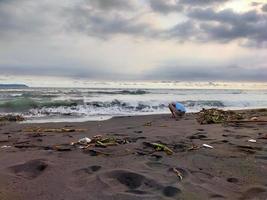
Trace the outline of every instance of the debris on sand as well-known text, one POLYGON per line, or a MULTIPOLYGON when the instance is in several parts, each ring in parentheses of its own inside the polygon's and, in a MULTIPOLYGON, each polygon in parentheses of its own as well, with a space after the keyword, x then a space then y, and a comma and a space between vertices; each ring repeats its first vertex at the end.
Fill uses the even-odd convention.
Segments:
POLYGON ((25 119, 23 116, 19 115, 2 115, 4 116, 0 116, 0 121, 2 122, 6 121, 13 122, 18 122, 26 120, 25 119))
POLYGON ((112 137, 105 137, 101 136, 97 135, 99 136, 94 136, 93 140, 91 141, 94 143, 95 147, 100 147, 105 148, 109 146, 114 146, 118 145, 118 142, 120 142, 116 139, 112 137))
POLYGON ((100 151, 96 150, 89 149, 91 150, 84 150, 84 153, 87 153, 92 156, 97 156, 101 155, 108 156, 112 155, 112 154, 100 151))
POLYGON ((79 144, 86 145, 90 143, 91 141, 91 139, 87 137, 85 137, 78 140, 78 142, 79 144))
POLYGON ((0 147, 2 148, 1 149, 7 148, 11 148, 12 147, 8 145, 4 145, 0 147))
POLYGON ((200 148, 200 147, 196 145, 192 145, 189 149, 188 147, 188 151, 197 150, 200 148))
POLYGON ((250 120, 254 121, 258 121, 259 118, 257 117, 251 117, 250 120))
POLYGON ((222 123, 233 120, 238 120, 243 119, 243 117, 242 115, 237 113, 233 111, 226 111, 213 108, 211 109, 202 109, 198 114, 197 121, 201 124, 213 124, 222 123))
POLYGON ((55 145, 51 148, 54 150, 59 151, 71 151, 72 149, 72 147, 70 145, 66 144, 63 144, 59 145, 55 145))
POLYGON ((201 145, 206 148, 208 148, 213 149, 214 147, 210 145, 206 144, 201 145))
POLYGON ((155 149, 157 151, 163 151, 168 155, 172 155, 173 153, 173 152, 170 148, 165 145, 157 143, 153 143, 145 142, 143 144, 149 147, 151 147, 155 149))
POLYGON ((46 133, 50 132, 51 133, 58 133, 73 132, 83 132, 87 130, 85 129, 78 129, 62 128, 45 128, 37 127, 33 127, 31 128, 27 128, 22 131, 27 132, 43 133, 45 132, 46 133))
POLYGON ((152 126, 152 122, 148 122, 143 125, 143 126, 150 127, 148 126, 152 126))
POLYGON ((173 171, 177 176, 180 180, 181 182, 183 178, 183 177, 181 172, 175 168, 172 168, 173 171))
POLYGON ((249 139, 248 142, 255 143, 256 143, 256 140, 254 139, 249 139))
POLYGON ((164 128, 169 126, 162 124, 164 125, 160 125, 160 127, 164 127, 164 128))
POLYGON ((105 137, 101 135, 96 135, 91 139, 86 137, 81 139, 77 142, 72 142, 71 145, 77 145, 75 144, 83 145, 82 149, 86 149, 90 147, 98 147, 105 148, 109 146, 115 146, 119 144, 124 144, 129 143, 125 140, 117 139, 113 137, 105 137))
POLYGON ((116 146, 119 144, 115 142, 105 142, 97 141, 95 145, 96 147, 100 147, 105 148, 109 146, 116 146))

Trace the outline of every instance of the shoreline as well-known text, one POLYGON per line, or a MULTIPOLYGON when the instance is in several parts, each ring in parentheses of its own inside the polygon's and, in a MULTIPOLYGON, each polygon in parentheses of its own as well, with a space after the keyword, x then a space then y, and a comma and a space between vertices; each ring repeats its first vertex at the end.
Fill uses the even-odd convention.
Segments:
MULTIPOLYGON (((19 123, 24 124, 32 124, 30 123, 37 124, 56 123, 79 123, 92 122, 107 121, 116 118, 138 117, 147 116, 151 116, 151 117, 155 116, 159 115, 158 116, 162 115, 162 116, 166 115, 170 115, 170 112, 165 112, 167 113, 160 113, 150 114, 152 113, 146 114, 140 114, 130 115, 112 116, 105 115, 103 116, 97 116, 100 118, 105 118, 107 119, 91 120, 85 120, 88 118, 76 118, 74 116, 67 118, 62 119, 62 118, 53 118, 48 121, 44 121, 48 119, 34 119, 26 120, 19 123), (51 122, 53 120, 56 122, 51 122), (77 120, 75 121, 74 118, 75 119, 77 120), (56 121, 59 120, 61 121, 56 121), (74 121, 70 121, 73 120, 74 120, 74 121), (40 121, 42 122, 37 122, 40 121)), ((239 109, 221 109, 227 111, 239 112, 243 112, 243 111, 247 112, 254 111, 267 110, 267 108, 263 107, 259 108, 255 108, 239 109)), ((200 111, 195 111, 197 112, 187 112, 187 114, 196 114, 200 111)))
MULTIPOLYGON (((159 114, 155 115, 115 117, 111 119, 103 121, 71 122, 31 124, 7 123, 1 123, 0 130, 0 200, 12 200, 34 199, 38 200, 49 199, 120 199, 124 200, 141 199, 149 200, 162 199, 249 199, 253 198, 265 200, 267 193, 267 159, 266 155, 267 135, 266 131, 267 123, 257 122, 250 123, 210 124, 200 125, 196 120, 196 113, 187 113, 180 121, 170 118, 170 114, 159 114), (70 145, 76 143, 82 138, 87 137, 92 139, 97 135, 102 135, 102 137, 115 139, 117 145, 105 146, 91 146, 85 149, 83 145, 70 145), (147 144, 158 143, 170 148, 173 153, 169 155, 164 151, 157 151, 147 144), (212 148, 202 146, 204 144, 214 147, 212 148), (249 142, 252 138, 255 142, 249 142)), ((239 110, 234 112, 242 113, 248 119, 257 116, 263 120, 267 120, 267 109, 258 110, 239 110)))

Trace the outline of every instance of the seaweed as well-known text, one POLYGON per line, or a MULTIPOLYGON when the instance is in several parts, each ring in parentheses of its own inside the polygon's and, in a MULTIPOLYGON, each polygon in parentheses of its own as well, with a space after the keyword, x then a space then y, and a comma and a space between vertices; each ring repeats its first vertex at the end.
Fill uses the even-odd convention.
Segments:
POLYGON ((26 120, 25 119, 23 116, 19 115, 2 115, 4 116, 0 116, 0 121, 3 122, 7 121, 10 122, 18 122, 26 120))
POLYGON ((237 113, 233 111, 226 111, 213 108, 211 109, 202 109, 198 114, 197 121, 201 124, 215 124, 224 123, 228 121, 237 120, 243 119, 244 117, 240 114, 237 113))
POLYGON ((145 142, 143 144, 149 147, 151 147, 155 149, 157 151, 163 151, 168 155, 172 155, 173 153, 173 152, 170 148, 165 145, 157 143, 153 143, 145 142))

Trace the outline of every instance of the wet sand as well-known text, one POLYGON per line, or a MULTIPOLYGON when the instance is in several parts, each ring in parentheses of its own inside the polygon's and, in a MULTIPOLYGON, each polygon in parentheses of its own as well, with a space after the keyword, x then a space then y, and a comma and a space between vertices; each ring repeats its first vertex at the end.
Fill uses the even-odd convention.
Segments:
MULTIPOLYGON (((196 120, 196 114, 187 114, 181 121, 176 121, 168 115, 158 115, 114 118, 106 121, 96 122, 72 123, 25 124, 9 123, 1 123, 0 129, 0 200, 26 200, 30 199, 41 200, 84 200, 101 200, 180 199, 196 200, 217 199, 237 199, 244 200, 248 199, 267 200, 267 123, 263 122, 200 125, 196 120), (99 134, 107 137, 111 137, 127 142, 105 148, 99 147, 89 147, 85 149, 70 145, 71 142, 77 142, 80 138, 87 137, 91 138, 99 134), (154 142, 164 144, 174 152, 171 156, 162 151, 158 151, 146 145, 147 142, 154 142), (28 131, 37 127, 53 129, 64 128, 72 132, 56 132, 28 131), (203 144, 209 144, 214 148, 204 148, 203 144), (255 139, 256 143, 248 142, 249 139, 255 139)), ((263 121, 267 119, 267 111, 252 110, 254 111, 241 111, 249 117, 260 116, 263 121)))

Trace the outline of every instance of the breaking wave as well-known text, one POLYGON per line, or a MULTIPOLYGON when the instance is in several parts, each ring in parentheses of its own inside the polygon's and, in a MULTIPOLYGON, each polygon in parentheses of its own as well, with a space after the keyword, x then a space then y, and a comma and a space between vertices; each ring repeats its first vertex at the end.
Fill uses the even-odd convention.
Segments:
MULTIPOLYGON (((150 111, 162 109, 166 108, 168 106, 168 102, 164 103, 150 101, 144 102, 128 102, 122 101, 115 99, 111 101, 97 101, 85 102, 82 100, 61 100, 41 101, 35 100, 28 98, 21 98, 10 101, 0 103, 0 110, 12 112, 12 111, 23 112, 28 111, 34 109, 43 109, 41 110, 60 108, 60 110, 65 109, 76 110, 81 107, 86 108, 86 107, 91 108, 108 108, 112 109, 113 108, 130 111, 130 110, 135 111, 144 111, 148 110, 150 111)), ((203 106, 216 107, 225 107, 224 103, 220 101, 194 101, 188 100, 190 101, 181 101, 187 107, 199 107, 203 106)))
POLYGON ((52 108, 61 107, 70 107, 79 105, 79 104, 83 102, 79 100, 75 101, 65 101, 61 100, 51 101, 39 101, 28 98, 18 98, 20 99, 16 99, 9 101, 1 102, 0 105, 0 110, 6 112, 12 112, 14 111, 19 112, 23 112, 27 111, 31 109, 38 109, 48 107, 54 107, 52 108))
POLYGON ((125 90, 109 91, 91 91, 87 93, 96 94, 105 94, 110 95, 114 94, 114 95, 118 94, 127 95, 138 95, 149 94, 150 92, 143 90, 140 89, 136 90, 125 90))
MULTIPOLYGON (((40 104, 38 105, 44 105, 41 107, 33 108, 29 109, 27 113, 33 116, 40 116, 59 115, 78 116, 107 115, 111 116, 126 115, 150 114, 157 113, 165 113, 169 112, 168 107, 168 103, 152 102, 151 101, 147 102, 130 102, 120 101, 116 99, 115 100, 102 102, 103 101, 82 102, 76 103, 78 102, 55 102, 40 104)), ((188 110, 192 110, 204 107, 208 108, 209 107, 224 107, 223 103, 219 101, 187 101, 182 103, 184 103, 188 110)))
POLYGON ((54 117, 59 119, 63 116, 85 117, 98 116, 113 116, 136 115, 154 114, 169 113, 168 104, 172 101, 176 100, 184 104, 188 112, 196 112, 204 108, 238 109, 251 108, 258 108, 267 107, 267 100, 266 91, 232 90, 190 90, 182 89, 178 90, 174 89, 118 89, 114 88, 110 89, 106 88, 98 89, 75 88, 71 89, 63 88, 32 88, 25 90, 16 90, 0 91, 0 113, 18 113, 31 118, 45 117, 49 118, 54 117))

